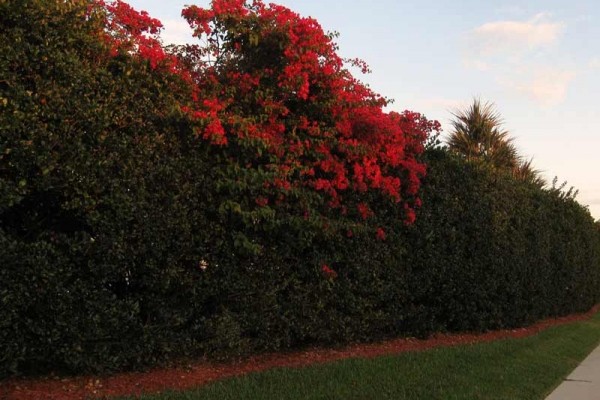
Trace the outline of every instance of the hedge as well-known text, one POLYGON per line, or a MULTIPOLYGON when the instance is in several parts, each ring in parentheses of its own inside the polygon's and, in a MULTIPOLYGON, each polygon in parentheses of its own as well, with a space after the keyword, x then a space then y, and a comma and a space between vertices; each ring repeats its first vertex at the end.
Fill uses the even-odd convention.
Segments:
POLYGON ((465 330, 483 330, 521 326, 542 318, 587 310, 598 302, 600 279, 599 271, 600 252, 598 231, 588 210, 559 190, 541 189, 537 186, 495 173, 476 163, 468 163, 439 149, 428 152, 429 172, 424 189, 424 206, 413 229, 409 231, 410 249, 408 263, 412 268, 410 276, 415 297, 411 300, 424 309, 434 329, 465 330))
POLYGON ((185 84, 178 78, 158 71, 146 61, 123 54, 113 57, 96 35, 104 27, 93 17, 81 18, 83 10, 71 3, 35 1, 24 4, 8 1, 0 6, 0 376, 64 373, 107 372, 142 368, 190 357, 222 358, 317 345, 327 346, 446 331, 474 331, 521 326, 539 319, 588 310, 600 297, 600 232, 586 209, 560 191, 544 190, 461 160, 441 149, 430 149, 421 160, 429 166, 420 194, 422 201, 415 224, 405 224, 405 210, 376 191, 348 194, 350 203, 368 201, 377 212, 367 220, 340 212, 303 214, 300 204, 309 200, 314 210, 324 209, 328 197, 309 188, 300 188, 283 203, 251 208, 264 185, 232 160, 232 150, 210 144, 194 135, 195 123, 179 106, 186 93, 185 84))

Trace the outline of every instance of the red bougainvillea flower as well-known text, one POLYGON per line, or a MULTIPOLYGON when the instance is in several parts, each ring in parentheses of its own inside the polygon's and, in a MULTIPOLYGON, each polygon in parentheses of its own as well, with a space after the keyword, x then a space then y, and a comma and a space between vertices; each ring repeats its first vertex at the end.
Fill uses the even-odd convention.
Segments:
MULTIPOLYGON (((394 202, 410 203, 425 173, 425 166, 417 160, 428 133, 439 128, 439 124, 428 121, 417 113, 384 113, 383 108, 388 102, 351 76, 344 66, 344 62, 336 53, 336 45, 314 19, 302 17, 287 8, 272 4, 267 5, 258 0, 249 3, 239 0, 214 0, 211 8, 187 7, 182 13, 196 34, 202 37, 207 45, 197 47, 195 71, 198 87, 202 88, 204 103, 195 107, 200 129, 210 129, 209 121, 220 118, 225 136, 200 134, 219 145, 233 140, 237 143, 260 140, 279 161, 271 169, 278 172, 273 179, 274 186, 287 188, 309 187, 330 197, 329 206, 335 208, 343 207, 351 192, 379 191, 394 202), (206 106, 206 98, 223 106, 219 109, 206 106)), ((359 60, 351 60, 351 64, 367 70, 366 65, 359 60)))
POLYGON ((268 199, 264 197, 257 197, 255 201, 258 206, 263 207, 267 205, 268 203, 268 199))
POLYGON ((380 227, 378 227, 376 233, 376 238, 382 241, 384 241, 386 238, 386 234, 384 230, 380 227))
POLYGON ((359 203, 357 206, 357 209, 362 219, 365 220, 370 216, 373 214, 373 213, 367 204, 363 203, 359 203))
POLYGON ((416 213, 413 209, 409 208, 407 208, 406 211, 406 216, 405 221, 404 221, 406 225, 411 225, 415 222, 416 218, 416 213))
MULTIPOLYGON (((317 192, 329 209, 310 209, 316 216, 330 212, 345 213, 356 209, 363 222, 376 214, 373 199, 382 199, 398 206, 398 216, 406 223, 414 222, 417 193, 427 168, 419 159, 428 134, 440 130, 440 124, 413 112, 385 112, 386 100, 353 77, 336 51, 337 46, 315 19, 303 17, 285 7, 256 0, 213 0, 209 8, 190 6, 181 11, 199 42, 195 44, 165 49, 159 38, 161 23, 144 12, 138 12, 122 1, 93 0, 105 17, 105 31, 101 34, 114 55, 126 53, 147 62, 151 68, 180 77, 190 97, 179 106, 193 124, 196 137, 218 147, 224 159, 250 173, 254 170, 264 171, 252 177, 252 182, 264 181, 263 192, 251 192, 259 206, 268 198, 276 199, 276 205, 285 202, 290 191, 307 190, 317 192)), ((357 59, 346 62, 368 73, 368 66, 357 59)))
POLYGON ((321 270, 324 276, 329 279, 334 279, 338 276, 337 272, 330 268, 327 264, 323 264, 321 268, 321 270))
POLYGON ((116 55, 122 52, 137 56, 148 61, 152 69, 162 66, 174 69, 177 62, 176 57, 166 53, 158 37, 163 25, 159 20, 151 17, 144 11, 136 11, 128 4, 120 0, 106 2, 102 0, 96 0, 94 4, 98 8, 104 10, 105 17, 103 39, 108 45, 112 54, 116 55))

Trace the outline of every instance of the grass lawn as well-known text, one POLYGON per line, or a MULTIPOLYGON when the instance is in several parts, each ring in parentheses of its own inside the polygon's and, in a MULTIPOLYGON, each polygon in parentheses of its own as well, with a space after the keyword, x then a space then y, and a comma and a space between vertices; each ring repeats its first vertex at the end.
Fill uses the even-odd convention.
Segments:
POLYGON ((252 399, 262 400, 277 399, 445 399, 544 399, 560 382, 600 342, 600 313, 588 320, 550 328, 537 335, 521 339, 507 339, 494 342, 431 350, 370 359, 352 359, 300 369, 277 369, 221 381, 193 390, 180 393, 175 392, 144 396, 143 400, 252 399))

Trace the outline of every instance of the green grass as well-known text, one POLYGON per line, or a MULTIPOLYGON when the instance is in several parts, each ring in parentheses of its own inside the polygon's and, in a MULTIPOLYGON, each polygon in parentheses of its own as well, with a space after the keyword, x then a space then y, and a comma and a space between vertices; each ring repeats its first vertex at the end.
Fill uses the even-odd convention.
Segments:
POLYGON ((143 400, 256 399, 264 400, 275 399, 428 399, 544 399, 560 382, 600 342, 600 314, 596 314, 591 320, 550 328, 535 336, 521 339, 508 339, 494 342, 431 350, 370 359, 352 359, 300 369, 276 369, 221 381, 193 390, 180 393, 174 392, 144 396, 143 400))

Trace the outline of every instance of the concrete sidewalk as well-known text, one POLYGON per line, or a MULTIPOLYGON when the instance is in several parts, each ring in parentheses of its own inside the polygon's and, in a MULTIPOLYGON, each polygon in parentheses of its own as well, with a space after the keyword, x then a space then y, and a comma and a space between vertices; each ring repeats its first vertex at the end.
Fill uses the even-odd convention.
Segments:
POLYGON ((549 395, 545 400, 600 400, 600 345, 549 395))

